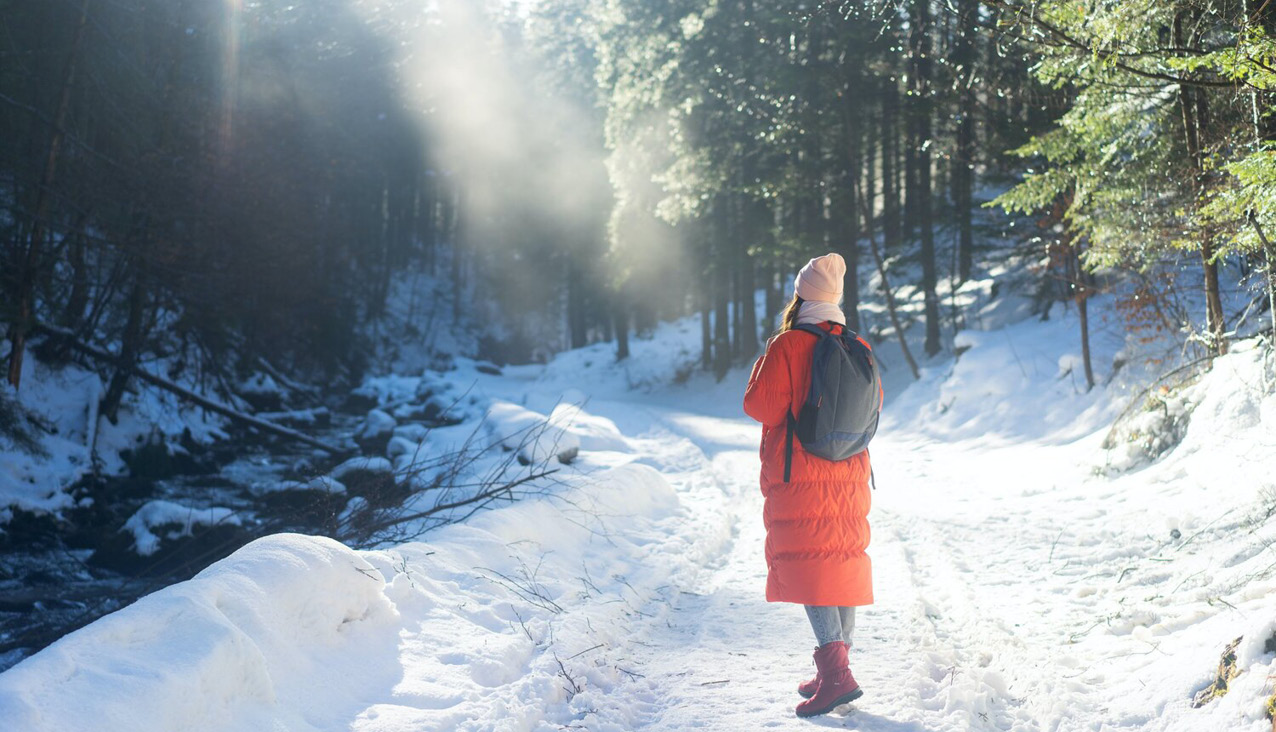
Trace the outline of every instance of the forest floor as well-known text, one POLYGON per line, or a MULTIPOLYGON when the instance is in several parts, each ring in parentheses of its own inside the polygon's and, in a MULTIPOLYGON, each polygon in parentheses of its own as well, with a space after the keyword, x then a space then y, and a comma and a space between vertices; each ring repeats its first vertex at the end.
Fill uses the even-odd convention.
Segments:
MULTIPOLYGON (((431 730, 737 730, 833 727, 880 732, 1126 730, 1271 730, 1265 711, 1276 669, 1276 481, 1276 406, 1269 355, 1254 341, 1242 343, 1195 384, 1157 393, 1157 408, 1121 419, 1112 448, 1103 444, 1129 398, 1113 365, 1119 342, 1096 338, 1101 386, 1089 392, 1075 383, 1074 320, 1066 315, 958 335, 961 357, 928 363, 921 380, 906 387, 892 371, 884 421, 872 448, 877 487, 871 519, 876 603, 859 613, 851 664, 865 696, 819 719, 795 719, 796 685, 811 674, 812 635, 800 607, 764 601, 762 498, 757 488, 759 427, 739 411, 746 372, 737 369, 719 383, 698 374, 682 384, 628 388, 641 374, 618 375, 602 349, 565 354, 553 363, 478 375, 472 389, 546 412, 564 399, 584 404, 567 425, 582 451, 554 492, 482 513, 411 542, 358 553, 329 540, 291 534, 260 539, 190 580, 155 593, 69 636, 0 675, 0 714, 10 729, 431 730), (1194 708, 1192 700, 1215 680, 1224 651, 1237 637, 1227 694, 1194 708)), ((680 340, 659 337, 636 346, 635 359, 667 365, 680 340)))

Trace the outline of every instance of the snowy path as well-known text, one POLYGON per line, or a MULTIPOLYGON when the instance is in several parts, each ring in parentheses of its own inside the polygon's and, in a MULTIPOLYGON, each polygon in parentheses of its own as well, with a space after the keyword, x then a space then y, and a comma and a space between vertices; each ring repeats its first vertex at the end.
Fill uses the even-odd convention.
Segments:
MULTIPOLYGON (((873 449, 878 483, 871 519, 876 604, 860 611, 851 663, 866 696, 826 717, 805 721, 794 718, 795 684, 810 675, 812 638, 803 612, 795 605, 764 602, 762 499, 757 488, 756 425, 744 418, 615 405, 631 415, 627 429, 640 429, 647 414, 663 439, 649 441, 645 448, 659 455, 656 444, 683 444, 681 463, 648 458, 683 493, 711 481, 728 497, 732 540, 703 586, 679 589, 667 620, 639 639, 635 662, 653 686, 655 703, 643 720, 644 729, 806 729, 816 726, 895 732, 913 731, 1098 729, 1112 717, 1104 696, 1105 676, 1091 667, 1113 662, 1110 644, 1085 653, 1070 644, 1098 624, 1114 625, 1101 611, 1093 581, 1126 582, 1140 551, 1129 547, 1119 523, 1098 506, 1118 490, 1101 482, 1083 486, 1088 467, 1075 462, 1076 451, 1023 443, 991 444, 945 443, 914 434, 882 434, 873 449), (687 442, 702 452, 700 472, 685 470, 687 442)), ((1123 716, 1123 725, 1138 729, 1155 719, 1150 713, 1123 716)), ((1156 645, 1139 645, 1127 654, 1137 662, 1158 651, 1156 645)), ((1136 615, 1124 630, 1149 621, 1136 615)))
MULTIPOLYGON (((571 427, 583 442, 573 477, 544 497, 519 501, 432 532, 421 541, 360 553, 319 538, 285 535, 256 541, 193 580, 169 587, 66 638, 0 676, 0 717, 19 729, 419 732, 496 732, 858 729, 867 732, 1270 732, 1264 709, 1276 663, 1265 643, 1276 629, 1276 488, 1271 477, 1276 398, 1218 386, 1253 377, 1259 354, 1237 352, 1201 386, 1190 426, 1179 447, 1158 460, 1107 478, 1095 474, 1112 455, 1099 448, 1111 411, 1054 376, 1054 356, 1013 390, 1001 378, 971 383, 970 373, 988 373, 977 347, 952 372, 937 372, 892 402, 872 451, 878 486, 870 516, 876 604, 859 612, 851 665, 866 695, 822 718, 797 720, 795 685, 810 676, 813 638, 799 606, 766 603, 757 449, 760 427, 740 414, 740 380, 665 388, 650 394, 599 388, 571 427), (1242 635, 1229 695, 1194 710, 1191 698, 1210 683, 1222 649, 1242 635)), ((567 389, 530 371, 481 383, 489 393, 548 413, 567 389)), ((992 344, 984 362, 1009 358, 992 344)))
MULTIPOLYGON (((937 446, 912 445, 904 450, 885 435, 877 449, 878 473, 885 488, 875 494, 873 555, 877 605, 861 610, 852 665, 867 695, 859 702, 823 719, 802 722, 792 716, 796 683, 810 675, 812 636, 799 606, 764 602, 762 499, 757 489, 756 426, 747 420, 665 413, 659 421, 703 449, 715 480, 736 500, 732 517, 735 540, 706 588, 678 594, 669 624, 644 640, 639 664, 659 687, 660 705, 646 725, 651 729, 802 729, 819 726, 889 731, 989 729, 1033 728, 1023 700, 1008 699, 991 649, 1023 652, 1007 622, 990 615, 990 607, 1001 604, 1002 589, 981 603, 972 566, 988 561, 981 554, 1014 546, 999 528, 1014 531, 1007 519, 982 527, 977 543, 958 542, 954 536, 975 531, 949 525, 944 517, 924 517, 932 464, 947 462, 936 456, 937 446)), ((958 493, 979 490, 976 480, 947 474, 942 492, 958 493)), ((1022 578, 1006 577, 1001 566, 995 570, 1006 586, 1022 578)))

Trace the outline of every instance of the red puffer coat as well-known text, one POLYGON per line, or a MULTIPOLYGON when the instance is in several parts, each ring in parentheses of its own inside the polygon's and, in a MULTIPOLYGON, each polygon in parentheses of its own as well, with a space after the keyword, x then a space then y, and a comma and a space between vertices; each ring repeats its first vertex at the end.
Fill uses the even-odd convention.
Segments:
MULTIPOLYGON (((810 386, 811 361, 817 338, 809 333, 791 330, 774 337, 752 371, 744 398, 744 412, 763 424, 761 447, 761 489, 765 498, 763 517, 767 532, 765 552, 768 569, 766 600, 828 606, 859 606, 873 603, 870 559, 865 551, 869 543, 870 465, 867 450, 839 463, 809 455, 794 436, 790 481, 784 482, 786 412, 796 417, 810 386)), ((820 327, 840 334, 842 326, 825 323, 820 327)))

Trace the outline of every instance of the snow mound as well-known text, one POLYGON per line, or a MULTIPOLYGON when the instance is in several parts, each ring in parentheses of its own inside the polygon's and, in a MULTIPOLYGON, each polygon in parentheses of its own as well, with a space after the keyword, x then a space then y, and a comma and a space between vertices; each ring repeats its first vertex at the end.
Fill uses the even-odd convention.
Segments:
POLYGON ((163 537, 171 540, 192 536, 195 526, 240 525, 240 520, 232 509, 221 507, 214 507, 199 509, 164 500, 153 500, 146 503, 133 514, 121 528, 121 532, 131 532, 134 537, 134 548, 139 556, 151 556, 160 548, 161 538, 153 530, 171 525, 177 527, 163 533, 163 537))
POLYGON ((554 458, 565 464, 574 460, 582 444, 576 434, 565 429, 562 423, 510 402, 494 400, 489 409, 486 421, 489 431, 506 449, 517 451, 521 460, 531 464, 539 464, 554 458))
POLYGON ((1112 377, 1113 358, 1125 344, 1122 334, 1103 331, 1091 333, 1092 362, 1099 385, 1088 391, 1081 365, 1077 320, 1074 313, 1066 313, 1047 322, 1026 320, 995 330, 962 330, 955 335, 956 362, 937 363, 923 368, 922 378, 893 398, 889 390, 880 433, 908 429, 938 440, 1015 441, 1044 438, 1054 443, 1067 443, 1089 434, 1109 423, 1119 408, 1103 384, 1112 377))
POLYGON ((66 637, 0 676, 0 704, 6 728, 26 731, 208 729, 307 729, 308 707, 298 695, 325 689, 312 703, 342 696, 341 675, 358 672, 350 668, 325 669, 334 652, 357 653, 377 637, 392 636, 398 612, 385 594, 382 575, 355 552, 330 539, 282 533, 254 541, 189 581, 165 588, 66 637), (322 686, 297 689, 296 676, 315 682, 315 672, 332 674, 322 686))
POLYGON ((593 451, 616 451, 625 452, 631 449, 630 444, 611 419, 590 414, 581 407, 574 404, 560 404, 552 410, 549 419, 550 423, 561 426, 566 433, 574 437, 579 443, 581 449, 593 451))

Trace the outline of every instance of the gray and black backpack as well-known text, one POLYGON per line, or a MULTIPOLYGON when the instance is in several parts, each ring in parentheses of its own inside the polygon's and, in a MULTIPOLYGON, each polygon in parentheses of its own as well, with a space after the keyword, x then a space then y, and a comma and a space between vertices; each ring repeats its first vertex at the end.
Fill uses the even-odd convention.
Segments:
POLYGON ((882 403, 882 392, 878 367, 870 348, 853 332, 843 327, 839 336, 814 325, 804 324, 795 328, 815 335, 818 339, 812 356, 810 389, 796 419, 789 412, 786 439, 784 481, 790 481, 793 441, 795 434, 807 452, 817 457, 832 461, 846 460, 865 450, 876 432, 882 403))

